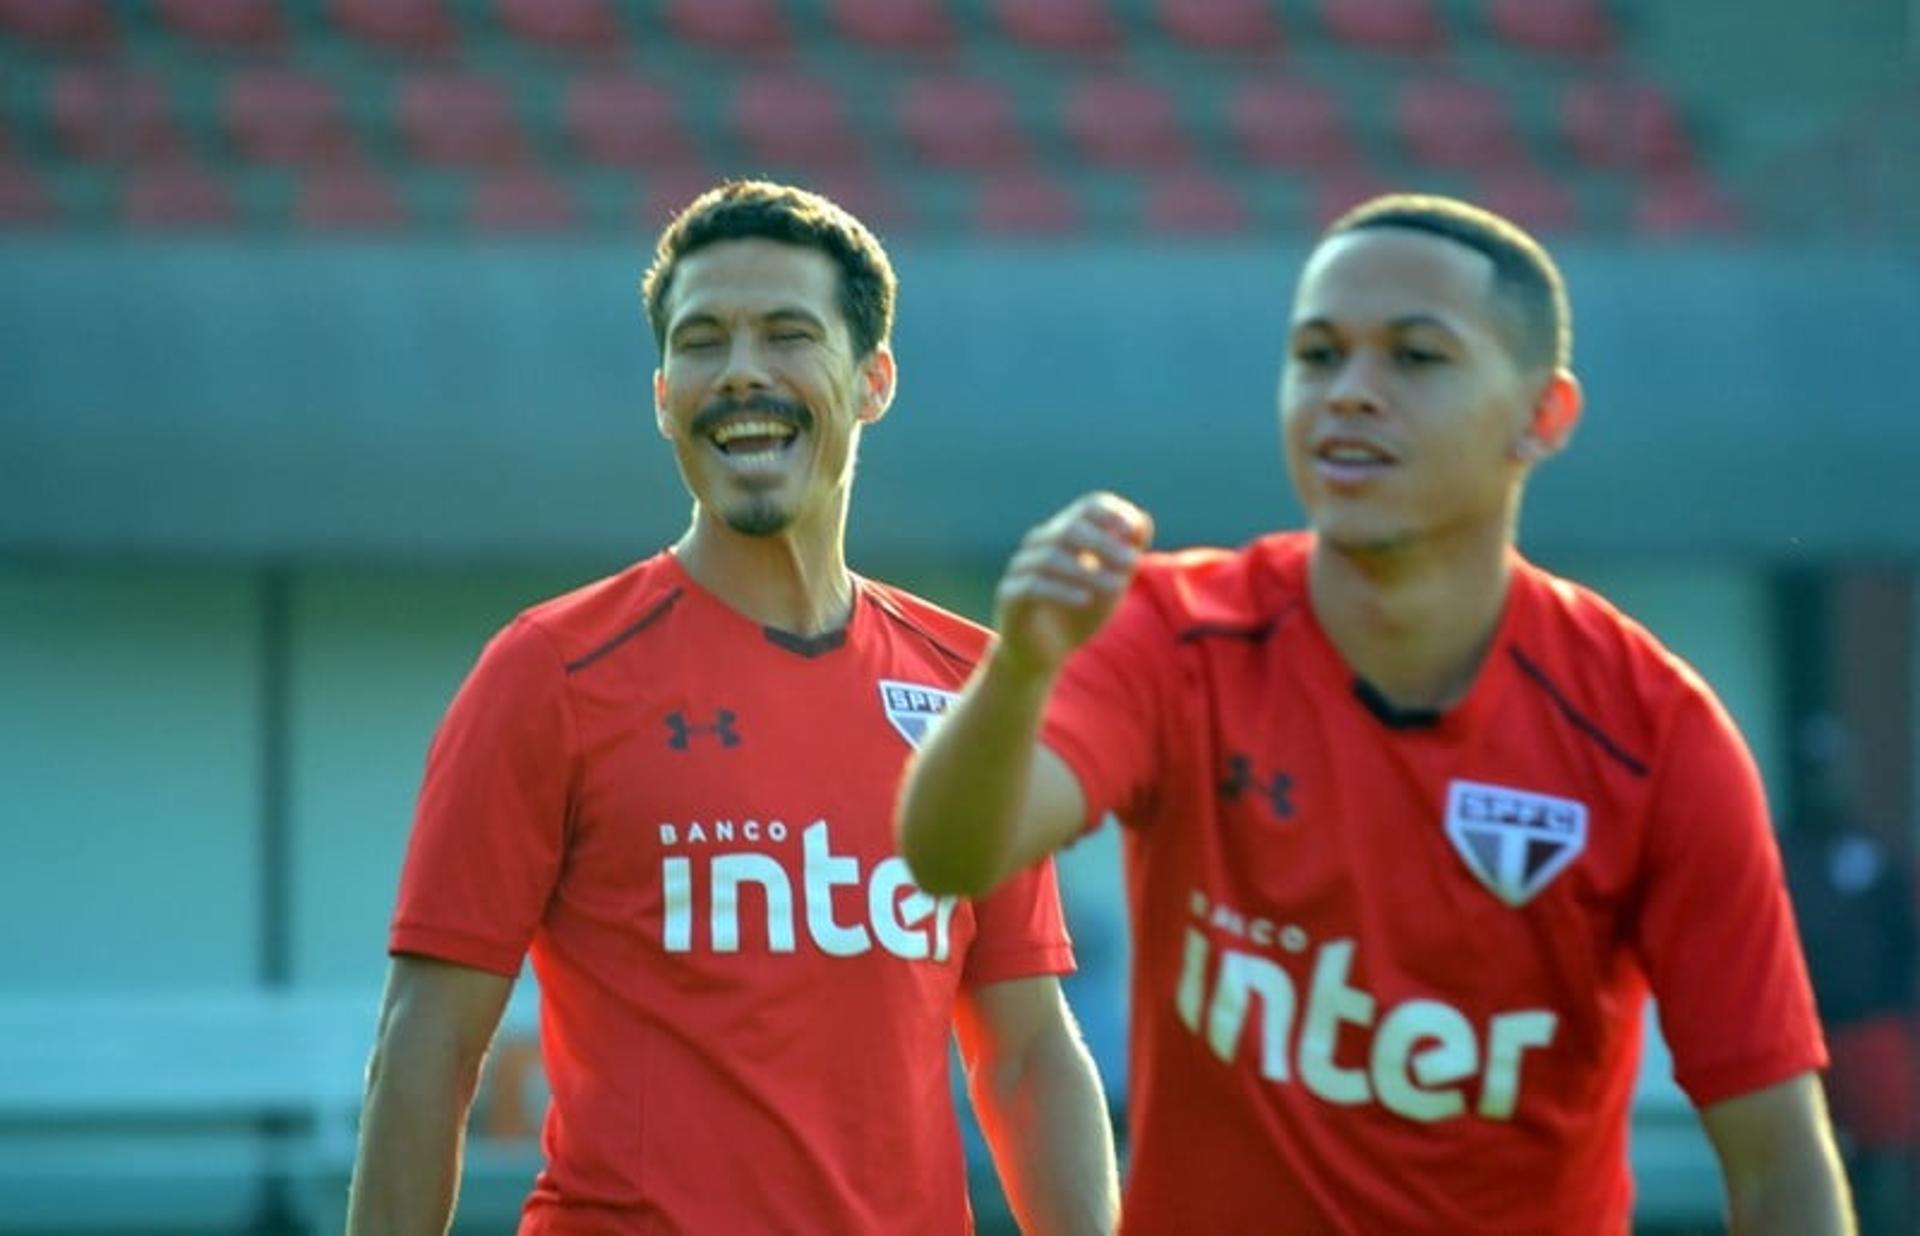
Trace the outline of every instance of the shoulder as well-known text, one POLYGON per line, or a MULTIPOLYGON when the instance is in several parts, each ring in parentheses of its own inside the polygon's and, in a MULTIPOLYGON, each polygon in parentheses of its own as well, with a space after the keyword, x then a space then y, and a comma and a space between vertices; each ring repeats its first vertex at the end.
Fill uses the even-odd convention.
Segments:
POLYGON ((1143 562, 1132 589, 1135 602, 1152 606, 1177 638, 1202 633, 1252 633, 1264 631, 1294 612, 1305 599, 1305 566, 1309 544, 1307 533, 1290 532, 1264 536, 1236 549, 1200 548, 1150 554, 1143 562))
POLYGON ((569 671, 585 664, 656 623, 670 611, 682 595, 682 583, 663 552, 620 571, 526 608, 496 638, 496 644, 535 642, 546 644, 569 671))
POLYGON ((984 626, 928 600, 898 587, 862 577, 860 581, 861 590, 882 621, 926 645, 939 656, 970 668, 981 659, 991 639, 991 632, 984 626))

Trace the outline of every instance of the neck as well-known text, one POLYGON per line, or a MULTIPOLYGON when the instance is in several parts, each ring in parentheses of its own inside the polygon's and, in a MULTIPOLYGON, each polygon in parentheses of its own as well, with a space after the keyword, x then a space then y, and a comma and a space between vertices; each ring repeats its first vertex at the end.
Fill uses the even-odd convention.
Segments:
POLYGON ((1309 565, 1309 594, 1315 616, 1349 666, 1398 708, 1443 709, 1457 703, 1468 691, 1498 628, 1512 574, 1511 541, 1505 534, 1443 544, 1427 541, 1383 548, 1339 547, 1316 535, 1309 565))
POLYGON ((672 549, 688 575, 723 603, 761 625, 807 637, 839 629, 849 620, 853 602, 853 582, 846 566, 843 537, 844 510, 830 528, 795 525, 776 535, 760 537, 739 533, 697 504, 692 525, 672 549))

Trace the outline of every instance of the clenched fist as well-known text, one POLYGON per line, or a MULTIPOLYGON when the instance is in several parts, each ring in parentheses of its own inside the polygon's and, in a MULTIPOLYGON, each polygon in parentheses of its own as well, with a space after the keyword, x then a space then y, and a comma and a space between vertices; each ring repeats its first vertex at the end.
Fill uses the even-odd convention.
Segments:
POLYGON ((1111 614, 1152 538, 1152 519, 1142 510, 1114 493, 1096 492, 1080 498, 1026 535, 1002 578, 996 593, 997 661, 1028 674, 1050 678, 1073 650, 1092 636, 1111 614))

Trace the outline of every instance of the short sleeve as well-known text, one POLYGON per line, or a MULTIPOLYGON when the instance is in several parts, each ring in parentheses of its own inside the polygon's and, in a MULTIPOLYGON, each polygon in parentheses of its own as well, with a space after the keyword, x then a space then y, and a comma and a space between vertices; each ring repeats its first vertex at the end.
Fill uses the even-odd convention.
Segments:
POLYGON ((1656 770, 1642 894, 1634 926, 1635 946, 1650 978, 1664 1036, 1674 1058, 1676 1081, 1699 1108, 1824 1067, 1825 1048, 1758 773, 1736 727, 1704 689, 1682 703, 1656 770))
POLYGON ((1110 811, 1129 823, 1143 818, 1158 777, 1163 744, 1160 735, 1175 697, 1177 643, 1142 571, 1100 631, 1068 659, 1053 690, 1043 724, 1041 740, 1065 762, 1077 777, 1086 801, 1086 828, 1095 827, 1110 811))
POLYGON ((575 738, 561 659, 545 634, 524 618, 505 629, 487 646, 450 706, 431 745, 389 937, 390 952, 424 955, 509 976, 517 974, 555 883, 564 849, 575 738))
POLYGON ((963 969, 962 982, 970 986, 1045 975, 1060 975, 1073 972, 1076 967, 1064 918, 1054 863, 1050 858, 1033 864, 1002 883, 992 894, 973 902, 977 930, 963 969))

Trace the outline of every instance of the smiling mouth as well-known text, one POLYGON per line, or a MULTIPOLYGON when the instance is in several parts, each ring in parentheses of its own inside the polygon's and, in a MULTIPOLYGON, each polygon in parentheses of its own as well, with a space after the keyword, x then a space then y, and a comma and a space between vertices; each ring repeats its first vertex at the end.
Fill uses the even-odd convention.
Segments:
POLYGON ((777 456, 790 450, 799 435, 798 427, 777 420, 762 418, 743 418, 722 424, 707 435, 709 440, 722 454, 739 459, 777 456))

